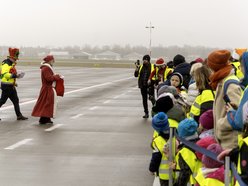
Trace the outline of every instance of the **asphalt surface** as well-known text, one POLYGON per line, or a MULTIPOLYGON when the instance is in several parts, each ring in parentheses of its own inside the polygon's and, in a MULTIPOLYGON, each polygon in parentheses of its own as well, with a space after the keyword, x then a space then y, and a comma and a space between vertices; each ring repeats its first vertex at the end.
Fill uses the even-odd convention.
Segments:
POLYGON ((30 118, 25 121, 17 121, 12 104, 9 100, 0 110, 0 151, 0 186, 73 186, 152 186, 154 177, 149 174, 148 168, 151 156, 151 151, 150 144, 152 137, 151 119, 146 120, 142 118, 143 112, 141 97, 137 84, 137 80, 133 76, 133 69, 123 68, 93 68, 71 67, 55 67, 55 71, 60 74, 64 75, 66 92, 64 97, 59 97, 57 114, 53 125, 40 126, 38 123, 38 118, 32 117, 31 113, 40 90, 41 83, 39 67, 17 66, 17 69, 24 71, 26 73, 23 79, 19 79, 17 89, 20 101, 20 105, 23 115, 30 118))

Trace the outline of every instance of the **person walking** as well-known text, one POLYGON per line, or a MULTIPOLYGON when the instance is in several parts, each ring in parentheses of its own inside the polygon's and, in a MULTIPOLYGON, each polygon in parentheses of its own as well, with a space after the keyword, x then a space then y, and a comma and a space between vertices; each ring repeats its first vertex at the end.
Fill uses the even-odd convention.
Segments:
MULTIPOLYGON (((143 106, 145 114, 143 117, 144 118, 149 118, 148 103, 148 80, 151 73, 154 69, 154 64, 153 66, 150 62, 150 56, 148 55, 144 55, 143 58, 143 65, 140 66, 136 66, 136 68, 134 74, 135 77, 138 77, 138 85, 140 89, 142 97, 143 102, 143 106)), ((152 93, 151 91, 149 96, 153 96, 154 98, 154 89, 152 93)))
POLYGON ((2 62, 1 77, 1 86, 2 92, 0 100, 0 107, 5 104, 8 98, 12 101, 17 118, 17 120, 27 120, 28 118, 23 116, 20 110, 19 101, 19 99, 16 88, 17 85, 16 80, 17 78, 21 78, 25 75, 24 74, 23 72, 19 73, 17 72, 16 67, 17 62, 19 55, 19 49, 17 48, 9 48, 9 56, 2 62))
POLYGON ((41 63, 40 70, 41 68, 41 73, 42 87, 41 87, 39 96, 35 105, 32 112, 32 116, 36 117, 40 117, 39 122, 41 124, 53 124, 53 121, 50 119, 55 116, 56 108, 56 101, 57 95, 55 90, 54 85, 55 82, 60 80, 61 78, 59 74, 55 74, 53 69, 53 65, 55 62, 54 58, 52 55, 48 55, 42 60, 45 60, 41 63))

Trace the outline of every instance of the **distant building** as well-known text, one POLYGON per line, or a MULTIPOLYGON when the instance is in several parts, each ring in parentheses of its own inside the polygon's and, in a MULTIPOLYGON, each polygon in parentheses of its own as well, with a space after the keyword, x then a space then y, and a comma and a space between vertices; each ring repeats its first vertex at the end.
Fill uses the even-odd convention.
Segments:
POLYGON ((92 55, 86 52, 82 52, 78 53, 72 54, 73 59, 89 59, 92 55))
POLYGON ((128 54, 123 57, 123 59, 136 61, 137 60, 139 59, 140 61, 142 59, 143 55, 135 52, 128 54))
POLYGON ((95 55, 95 59, 112 60, 119 60, 121 59, 121 55, 117 53, 110 51, 106 51, 95 55))
POLYGON ((53 55, 56 60, 56 58, 59 59, 71 59, 72 57, 69 53, 68 51, 52 51, 48 54, 51 55, 53 55))

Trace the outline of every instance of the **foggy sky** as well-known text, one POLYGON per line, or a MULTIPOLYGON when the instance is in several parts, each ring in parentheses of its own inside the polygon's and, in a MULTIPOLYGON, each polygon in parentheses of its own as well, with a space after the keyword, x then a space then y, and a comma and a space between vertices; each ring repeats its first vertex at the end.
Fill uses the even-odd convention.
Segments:
POLYGON ((181 46, 186 45, 199 46, 197 45, 212 47, 223 48, 248 47, 248 14, 247 10, 248 4, 248 0, 10 0, 0 0, 1 5, 0 16, 0 45, 15 46, 72 46, 76 45, 83 46, 87 44, 93 46, 98 45, 98 46, 119 44, 123 46, 127 44, 134 46, 140 45, 149 47, 149 39, 150 41, 149 29, 145 28, 151 23, 155 27, 152 31, 152 46, 167 46, 176 45, 181 46))

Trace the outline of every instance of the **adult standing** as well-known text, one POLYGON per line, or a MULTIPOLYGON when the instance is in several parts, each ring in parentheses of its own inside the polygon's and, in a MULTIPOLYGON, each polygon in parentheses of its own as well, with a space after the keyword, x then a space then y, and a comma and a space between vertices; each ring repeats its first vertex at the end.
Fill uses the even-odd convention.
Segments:
POLYGON ((234 148, 238 146, 238 132, 234 130, 230 124, 227 119, 227 114, 225 108, 226 103, 224 99, 223 100, 224 95, 228 96, 231 102, 232 103, 238 106, 241 97, 242 91, 240 85, 232 83, 227 87, 226 92, 224 92, 224 85, 227 80, 237 80, 239 79, 235 76, 233 68, 229 60, 231 55, 231 53, 227 50, 218 50, 209 54, 207 61, 207 65, 213 70, 213 74, 210 77, 210 85, 214 91, 216 89, 216 96, 214 100, 213 108, 214 118, 214 131, 215 137, 217 141, 224 149, 229 148, 234 148))
MULTIPOLYGON (((148 80, 151 73, 154 69, 154 64, 153 66, 150 62, 150 56, 148 55, 144 55, 143 58, 143 64, 140 66, 136 66, 136 68, 134 74, 135 77, 138 77, 138 85, 140 89, 142 97, 143 102, 143 106, 145 114, 143 117, 144 118, 149 118, 148 103, 148 80)), ((154 95, 150 95, 151 96, 155 97, 154 96, 154 95)), ((154 94, 154 92, 152 93, 154 94)), ((150 94, 152 94, 151 92, 150 94)))
POLYGON ((17 118, 17 120, 25 120, 29 118, 23 116, 20 110, 19 102, 19 98, 16 89, 17 84, 16 81, 17 78, 21 78, 24 76, 24 72, 18 73, 15 67, 16 66, 19 55, 19 49, 17 48, 9 48, 9 56, 2 62, 1 77, 1 86, 2 92, 0 102, 0 107, 4 104, 5 104, 8 98, 11 100, 14 106, 15 111, 17 118))
POLYGON ((55 62, 54 57, 51 55, 47 55, 43 60, 40 67, 41 71, 41 75, 42 85, 38 99, 34 107, 32 112, 32 116, 36 117, 40 117, 39 122, 41 124, 52 124, 54 123, 50 120, 55 116, 56 108, 56 99, 57 95, 54 87, 54 83, 60 79, 60 75, 54 73, 53 66, 55 62))

